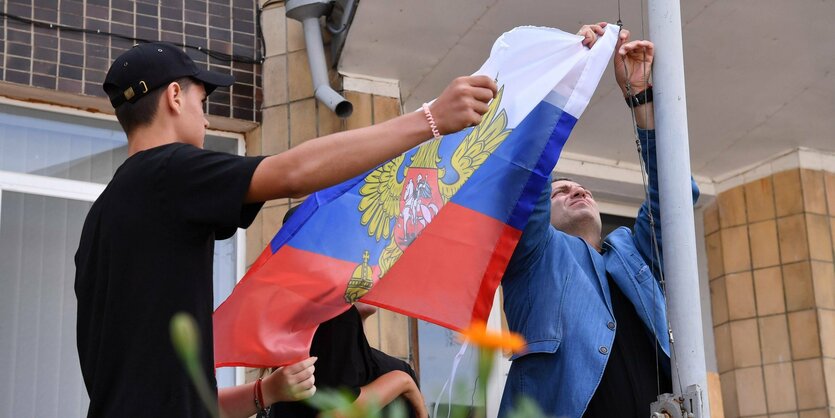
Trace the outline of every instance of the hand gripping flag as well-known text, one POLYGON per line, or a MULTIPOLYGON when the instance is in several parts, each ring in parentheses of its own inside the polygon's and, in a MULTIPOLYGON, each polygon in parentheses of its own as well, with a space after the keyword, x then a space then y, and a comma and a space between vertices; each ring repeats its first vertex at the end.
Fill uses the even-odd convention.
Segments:
POLYGON ((472 320, 487 320, 494 293, 536 201, 572 129, 591 98, 616 44, 618 27, 612 24, 591 50, 581 45, 582 37, 549 28, 520 27, 502 35, 493 46, 490 57, 477 73, 495 77, 500 90, 479 125, 427 142, 354 179, 311 195, 277 234, 214 316, 215 359, 217 367, 230 366, 268 367, 288 364, 306 358, 317 325, 348 309, 352 303, 358 300, 457 330, 466 329, 472 320))

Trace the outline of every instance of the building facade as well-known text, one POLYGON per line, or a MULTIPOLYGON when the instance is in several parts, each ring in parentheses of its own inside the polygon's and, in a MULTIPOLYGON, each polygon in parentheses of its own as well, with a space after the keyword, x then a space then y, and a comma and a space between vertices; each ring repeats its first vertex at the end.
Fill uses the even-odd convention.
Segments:
MULTIPOLYGON (((0 60, 0 286, 0 416, 37 416, 72 411, 68 416, 84 416, 87 396, 80 378, 75 347, 75 305, 72 258, 86 211, 126 155, 126 141, 100 86, 111 60, 140 39, 181 43, 199 66, 236 75, 236 85, 211 94, 206 108, 211 123, 207 147, 245 155, 277 154, 312 138, 385 121, 403 113, 398 81, 330 71, 331 85, 353 103, 354 114, 342 120, 314 98, 301 23, 287 17, 283 0, 181 0, 177 2, 114 0, 4 0, 2 7, 0 60)), ((835 154, 791 146, 789 151, 718 178, 697 178, 704 193, 696 211, 703 313, 713 416, 804 418, 835 417, 835 274, 833 248, 835 237, 835 154)), ((429 402, 465 403, 470 399, 440 401, 436 389, 447 377, 458 345, 452 334, 383 309, 365 324, 371 345, 414 364, 429 402)), ((556 169, 589 185, 614 223, 630 221, 643 197, 639 165, 566 153, 556 169)), ((251 227, 216 248, 216 304, 220 302, 275 234, 287 209, 300 201, 285 199, 267 202, 251 227)), ((252 379, 258 371, 230 370, 218 374, 222 385, 252 379)), ((488 412, 494 412, 497 399, 487 399, 488 412)), ((506 371, 507 361, 497 359, 500 369, 506 371)), ((501 372, 492 393, 501 389, 501 372)))

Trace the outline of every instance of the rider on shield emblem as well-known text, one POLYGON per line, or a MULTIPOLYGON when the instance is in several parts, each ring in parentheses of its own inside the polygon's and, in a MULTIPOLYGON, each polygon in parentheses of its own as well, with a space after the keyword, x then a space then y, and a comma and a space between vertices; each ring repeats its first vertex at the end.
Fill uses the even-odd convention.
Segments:
POLYGON ((411 167, 406 170, 403 191, 400 201, 401 212, 396 222, 394 233, 397 245, 404 250, 418 237, 420 233, 432 220, 444 203, 438 185, 438 170, 431 168, 419 168, 411 167))

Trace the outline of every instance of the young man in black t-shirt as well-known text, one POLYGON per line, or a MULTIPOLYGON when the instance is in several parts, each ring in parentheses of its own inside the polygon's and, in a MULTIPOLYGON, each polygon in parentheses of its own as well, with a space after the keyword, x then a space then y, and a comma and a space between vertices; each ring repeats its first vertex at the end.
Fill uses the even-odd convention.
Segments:
MULTIPOLYGON (((88 213, 76 258, 77 331, 80 362, 90 401, 88 416, 195 417, 208 416, 173 349, 168 332, 171 315, 183 311, 195 317, 202 337, 201 360, 206 377, 214 384, 212 329, 212 268, 213 240, 230 237, 236 228, 249 226, 264 201, 277 198, 302 196, 353 177, 433 136, 423 113, 408 114, 374 126, 312 140, 284 153, 268 157, 242 157, 202 150, 207 121, 203 112, 205 97, 217 87, 233 84, 232 76, 202 70, 180 49, 164 42, 137 45, 117 58, 106 75, 104 88, 127 135, 129 156, 88 213)), ((441 134, 453 132, 478 123, 497 87, 488 77, 463 77, 455 80, 429 108, 441 134)), ((263 380, 264 404, 307 397, 314 393, 312 358, 278 370, 263 380)), ((217 398, 226 416, 249 416, 256 412, 253 384, 222 390, 217 398)))

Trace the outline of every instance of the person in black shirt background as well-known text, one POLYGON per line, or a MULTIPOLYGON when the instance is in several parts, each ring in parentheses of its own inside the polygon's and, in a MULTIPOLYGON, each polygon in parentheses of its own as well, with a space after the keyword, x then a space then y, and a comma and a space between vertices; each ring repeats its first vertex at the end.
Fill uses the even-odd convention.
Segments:
MULTIPOLYGON (((343 313, 319 325, 313 339, 310 350, 310 355, 317 358, 317 368, 314 375, 318 388, 344 391, 358 404, 373 402, 380 406, 385 406, 399 398, 405 401, 409 408, 411 417, 423 418, 427 416, 427 412, 414 370, 409 364, 370 346, 364 331, 363 321, 378 311, 376 307, 358 301, 343 313)), ((314 418, 319 414, 318 410, 303 402, 276 402, 270 409, 269 418, 291 417, 296 418, 314 418)), ((292 208, 285 214, 283 224, 289 219, 299 206, 292 208)))
MULTIPOLYGON (((367 404, 371 402, 379 406, 385 407, 398 398, 403 400, 410 412, 409 417, 424 418, 428 416, 423 397, 418 387, 416 374, 410 365, 370 346, 363 329, 363 320, 377 311, 375 307, 358 302, 353 306, 336 317, 321 324, 314 335, 309 354, 317 358, 317 367, 314 375, 318 389, 340 390, 349 395, 356 404, 367 404)), ((274 418, 292 417, 297 418, 315 418, 320 412, 303 402, 279 402, 272 405, 269 417, 274 418)))

